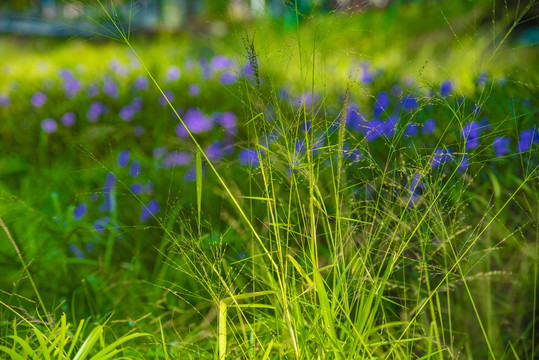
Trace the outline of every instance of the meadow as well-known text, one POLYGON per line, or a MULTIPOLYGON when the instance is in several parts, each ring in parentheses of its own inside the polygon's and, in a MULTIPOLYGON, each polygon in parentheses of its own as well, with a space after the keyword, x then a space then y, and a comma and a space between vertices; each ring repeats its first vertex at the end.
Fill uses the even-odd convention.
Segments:
POLYGON ((261 18, 238 22, 209 19, 186 31, 155 36, 138 33, 107 4, 88 11, 103 28, 98 37, 63 39, 3 36, 0 44, 0 358, 21 359, 533 359, 539 356, 537 293, 539 286, 539 109, 537 44, 524 42, 524 26, 538 16, 535 1, 500 7, 487 1, 455 2, 396 3, 358 13, 304 13, 288 1, 288 20, 261 18))

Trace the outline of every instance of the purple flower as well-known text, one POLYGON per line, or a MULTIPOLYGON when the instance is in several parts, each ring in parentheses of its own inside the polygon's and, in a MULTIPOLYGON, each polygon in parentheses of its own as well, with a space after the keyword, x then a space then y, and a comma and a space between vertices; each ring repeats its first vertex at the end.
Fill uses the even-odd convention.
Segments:
POLYGON ((227 71, 222 73, 219 79, 221 84, 227 86, 225 85, 230 85, 236 83, 238 79, 237 74, 234 73, 230 71, 227 71))
POLYGON ((110 217, 106 216, 105 217, 101 217, 99 218, 95 221, 93 226, 94 230, 98 232, 99 233, 103 233, 105 229, 110 223, 110 217))
POLYGON ((118 154, 117 163, 118 167, 123 168, 125 168, 129 162, 130 158, 130 151, 128 150, 123 150, 118 154))
POLYGON ((188 90, 189 95, 194 97, 195 96, 199 95, 200 91, 200 87, 196 84, 191 84, 188 90))
POLYGON ((162 106, 166 106, 168 103, 169 101, 171 104, 174 100, 174 94, 170 91, 166 90, 168 91, 164 91, 164 97, 162 94, 159 99, 159 104, 162 106), (168 98, 168 102, 167 101, 168 98))
POLYGON ((139 161, 133 161, 129 170, 129 175, 132 177, 136 177, 141 174, 141 165, 139 161))
POLYGON ((57 124, 55 120, 50 118, 49 118, 47 119, 46 119, 41 122, 41 126, 42 130, 49 134, 55 132, 57 128, 57 124))
POLYGON ((237 119, 236 115, 232 112, 225 112, 219 116, 217 120, 226 131, 227 134, 234 135, 237 133, 237 126, 236 128, 237 119))
POLYGON ((158 148, 154 148, 153 151, 153 155, 155 159, 158 159, 164 156, 167 152, 167 148, 165 147, 162 147, 158 148))
POLYGON ((245 149, 241 150, 238 156, 239 163, 243 166, 255 166, 255 167, 259 165, 259 158, 257 153, 255 149, 253 148, 248 148, 250 149, 245 149))
POLYGON ((213 144, 212 144, 206 147, 205 151, 206 155, 210 161, 220 161, 223 157, 223 151, 221 141, 216 140, 213 144))
POLYGON ((166 75, 167 80, 172 81, 179 79, 181 74, 179 68, 176 66, 172 66, 168 68, 166 75))
POLYGON ((69 249, 77 258, 78 259, 82 259, 84 258, 84 254, 75 244, 71 244, 69 247, 69 249))
POLYGON ((449 80, 443 81, 440 87, 440 95, 443 97, 449 96, 452 92, 453 89, 452 84, 449 80))
POLYGON ((8 96, 4 94, 0 94, 0 106, 4 107, 8 107, 10 104, 10 100, 8 96))
POLYGON ((87 119, 91 122, 95 122, 97 121, 99 116, 103 115, 106 111, 107 110, 106 106, 102 103, 98 101, 96 101, 91 104, 87 113, 87 119))
POLYGON ((98 87, 95 85, 90 85, 88 88, 88 97, 91 98, 92 98, 98 95, 99 93, 98 87))
POLYGON ((72 215, 74 220, 77 221, 79 220, 86 215, 87 211, 87 206, 85 203, 81 203, 75 208, 72 215))
MULTIPOLYGON (((194 167, 189 168, 184 175, 183 180, 186 182, 192 182, 196 181, 197 174, 196 170, 196 166, 192 166, 194 167)), ((201 176, 204 176, 205 171, 203 166, 201 169, 201 176)))
POLYGON ((478 85, 483 84, 487 82, 487 76, 486 72, 482 72, 479 77, 477 81, 477 83, 478 85))
POLYGON ((119 116, 126 122, 131 121, 135 113, 135 110, 129 105, 125 105, 127 106, 122 107, 119 112, 119 116))
POLYGON ((316 103, 318 99, 317 95, 311 92, 308 92, 295 98, 294 102, 293 104, 298 107, 300 107, 304 106, 308 108, 312 106, 316 103))
POLYGON ((385 111, 386 111, 389 105, 389 97, 387 93, 388 92, 381 91, 377 96, 376 101, 373 112, 373 117, 378 118, 385 111))
POLYGON ((188 153, 184 152, 178 152, 172 152, 166 155, 165 160, 164 158, 163 164, 166 168, 170 168, 176 166, 180 166, 189 164, 192 160, 192 155, 188 153))
POLYGON ((142 194, 144 189, 142 184, 138 183, 134 183, 130 186, 130 190, 134 195, 138 195, 142 194))
POLYGON ((85 244, 87 245, 86 246, 87 252, 89 252, 93 251, 94 247, 94 244, 90 242, 89 242, 85 244))
POLYGON ((432 134, 434 131, 436 123, 434 119, 428 119, 423 123, 422 128, 422 133, 426 135, 432 134))
POLYGON ((352 129, 358 133, 363 133, 363 132, 367 125, 367 122, 365 118, 359 111, 357 105, 350 105, 348 109, 346 117, 346 126, 352 129))
POLYGON ((76 120, 76 115, 72 112, 68 112, 64 114, 61 119, 61 123, 65 126, 69 127, 73 126, 76 120))
POLYGON ((187 128, 192 134, 197 134, 209 131, 213 128, 213 120, 198 109, 194 108, 188 109, 183 117, 183 121, 185 126, 181 123, 176 126, 176 134, 180 137, 185 137, 188 135, 187 128))
POLYGON ((112 192, 114 187, 116 183, 116 177, 112 172, 108 172, 106 177, 104 186, 102 192, 104 198, 104 202, 98 207, 99 211, 108 212, 112 211, 114 207, 114 200, 112 196, 112 192))
POLYGON ((159 205, 157 200, 151 200, 149 204, 145 205, 142 206, 141 213, 141 217, 140 221, 142 222, 146 222, 147 221, 155 215, 160 209, 159 205))
POLYGON ((199 65, 203 73, 203 77, 208 80, 211 76, 211 69, 206 59, 205 58, 201 58, 199 61, 199 65))
POLYGON ((131 102, 130 107, 136 112, 140 111, 142 109, 143 101, 141 97, 135 97, 131 102))
POLYGON ((143 75, 139 75, 135 80, 134 85, 135 89, 140 90, 146 90, 148 87, 148 82, 147 78, 143 75))
POLYGON ((149 196, 153 191, 153 187, 154 187, 152 182, 150 181, 148 181, 144 188, 144 190, 149 196))
POLYGON ((82 87, 79 81, 73 77, 69 77, 64 80, 64 88, 66 97, 70 99, 74 97, 82 88, 82 87))
POLYGON ((242 69, 243 69, 243 72, 244 76, 250 79, 252 79, 254 76, 254 72, 250 64, 245 64, 242 69))
POLYGON ((409 137, 412 136, 417 136, 419 132, 419 128, 418 124, 414 123, 409 123, 404 131, 404 135, 409 137))
POLYGON ((461 160, 457 169, 457 171, 462 173, 463 172, 468 169, 468 168, 470 164, 470 157, 468 154, 464 154, 461 160))
POLYGON ((527 151, 532 145, 532 144, 536 144, 539 143, 539 134, 536 128, 531 127, 533 128, 528 129, 521 132, 517 143, 517 151, 520 153, 527 151))
POLYGON ((370 68, 369 63, 365 62, 362 65, 362 71, 361 78, 361 82, 365 84, 369 84, 373 82, 374 78, 374 74, 370 71, 370 68))
POLYGON ((213 57, 210 63, 210 68, 211 66, 212 71, 220 71, 225 70, 232 66, 232 61, 226 57, 221 55, 220 55, 213 57))
POLYGON ((509 152, 509 144, 511 143, 511 139, 507 137, 496 137, 493 142, 493 146, 495 153, 496 157, 500 157, 504 155, 509 152))
POLYGON ((415 202, 417 202, 420 198, 419 193, 419 189, 425 188, 425 184, 423 182, 419 181, 421 177, 420 173, 416 173, 413 178, 409 189, 410 195, 407 205, 409 207, 413 207, 415 202))
POLYGON ((416 98, 415 96, 411 94, 407 94, 402 97, 401 101, 401 105, 402 109, 408 112, 410 112, 418 107, 418 103, 416 98))
POLYGON ((388 138, 393 136, 399 119, 395 116, 392 115, 386 120, 382 123, 381 129, 382 135, 383 135, 388 138))
POLYGON ((480 123, 472 121, 468 123, 463 127, 461 132, 462 138, 465 143, 465 150, 474 149, 479 146, 479 141, 481 134, 482 130, 489 128, 488 124, 486 123, 487 119, 486 116, 480 123))
POLYGON ((477 115, 481 111, 481 107, 477 104, 474 104, 471 109, 473 114, 477 115))
POLYGON ((377 138, 383 134, 382 129, 383 123, 380 121, 376 120, 372 120, 366 123, 365 127, 364 134, 367 141, 373 141, 377 138))
POLYGON ((445 151, 441 149, 436 149, 431 160, 431 165, 433 169, 438 167, 442 164, 446 162, 451 161, 452 157, 452 152, 451 150, 447 150, 445 151))
POLYGON ((31 100, 31 104, 35 107, 42 107, 46 101, 47 100, 47 96, 42 92, 37 92, 32 96, 31 100))
POLYGON ((116 84, 113 80, 109 79, 105 79, 104 82, 103 91, 110 97, 115 99, 119 97, 118 89, 116 84))

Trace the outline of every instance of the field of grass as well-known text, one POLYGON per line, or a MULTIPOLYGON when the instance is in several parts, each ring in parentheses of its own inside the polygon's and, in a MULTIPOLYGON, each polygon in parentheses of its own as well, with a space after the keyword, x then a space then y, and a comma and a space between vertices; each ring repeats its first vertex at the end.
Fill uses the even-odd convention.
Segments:
POLYGON ((440 1, 393 5, 360 13, 302 14, 288 1, 293 25, 276 18, 238 23, 215 18, 181 33, 152 36, 127 31, 127 23, 115 18, 110 4, 90 13, 106 26, 101 37, 68 39, 1 37, 0 50, 0 358, 33 359, 533 359, 539 356, 538 300, 539 276, 539 57, 537 45, 525 45, 519 40, 525 26, 538 15, 536 1, 501 5, 487 1, 465 2, 440 1))

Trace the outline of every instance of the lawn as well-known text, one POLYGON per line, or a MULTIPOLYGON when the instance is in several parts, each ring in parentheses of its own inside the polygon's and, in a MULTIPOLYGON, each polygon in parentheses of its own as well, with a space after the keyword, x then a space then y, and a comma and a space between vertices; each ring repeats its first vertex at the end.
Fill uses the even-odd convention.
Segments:
POLYGON ((307 12, 288 1, 285 16, 232 20, 225 12, 194 21, 180 32, 151 34, 129 28, 129 18, 116 17, 111 3, 83 8, 103 29, 97 36, 68 38, 0 36, 0 358, 37 359, 533 359, 539 356, 538 314, 539 264, 539 52, 525 36, 539 9, 533 0, 516 5, 485 2, 396 2, 380 9, 372 7, 356 12, 307 12))

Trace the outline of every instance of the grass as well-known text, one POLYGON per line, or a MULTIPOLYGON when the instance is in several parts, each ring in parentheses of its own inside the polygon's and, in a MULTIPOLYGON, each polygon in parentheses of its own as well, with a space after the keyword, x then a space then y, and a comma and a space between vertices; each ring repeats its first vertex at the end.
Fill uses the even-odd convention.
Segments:
MULTIPOLYGON (((230 24, 231 38, 212 45, 252 68, 252 79, 244 73, 234 85, 220 85, 217 75, 204 80, 203 70, 183 64, 180 80, 166 80, 167 64, 196 58, 206 50, 198 44, 203 35, 182 39, 172 48, 171 39, 136 42, 103 3, 101 16, 115 26, 116 44, 55 44, 42 67, 38 55, 24 48, 2 61, 10 67, 4 91, 9 93, 11 105, 0 109, 2 142, 7 152, 0 160, 5 171, 0 184, 0 212, 6 243, 0 256, 5 264, 0 296, 0 351, 12 358, 216 358, 379 359, 533 358, 538 354, 535 343, 539 205, 537 144, 519 152, 516 144, 538 123, 533 49, 511 47, 512 35, 526 14, 535 11, 534 1, 518 9, 506 9, 492 28, 476 25, 494 9, 488 3, 455 7, 442 3, 391 6, 387 11, 370 11, 360 17, 336 14, 307 16, 292 8, 298 23, 292 34, 279 28, 279 19, 254 25, 230 24), (224 125, 207 132, 196 130, 186 109, 195 105, 205 113, 234 111, 238 118, 234 153, 217 160, 207 146, 230 135, 224 125), (93 100, 81 93, 67 100, 57 76, 60 67, 72 68, 83 63, 76 73, 85 90, 101 78, 117 80, 119 96, 98 95, 93 100), (368 138, 379 130, 354 112, 369 117, 381 90, 387 91, 394 113, 385 105, 379 116, 388 127, 374 140, 368 138), (164 166, 163 158, 151 154, 161 147, 191 154, 190 165, 164 166), (57 119, 68 110, 78 117, 73 128, 64 126, 49 134, 39 128, 43 118, 57 119), (473 147, 461 137, 464 127, 485 117, 489 120, 473 147), (119 151, 130 149, 131 159, 140 161, 142 172, 132 175, 116 161, 119 151), (119 110, 138 96, 144 105, 131 121, 119 120, 119 110), (96 123, 86 122, 87 108, 98 99, 109 109, 96 123), (511 137, 511 151, 498 157, 492 144, 497 136, 511 137), (382 70, 372 83, 361 77, 363 60, 382 70), (39 88, 47 93, 47 105, 37 109, 27 104, 39 88), (153 85, 149 90, 134 90, 131 83, 143 73, 153 85), (456 88, 451 95, 440 95, 439 84, 449 78, 456 88), (88 213, 79 220, 73 216, 76 204, 88 203, 88 213), (115 67, 127 66, 127 74, 108 68, 104 58, 117 58, 115 67), (108 212, 87 200, 93 195, 111 206, 108 212), (194 83, 200 84, 200 95, 188 97, 185 89, 194 83), (433 134, 428 134, 424 123, 429 118, 437 119, 433 134), (407 94, 414 94, 418 106, 404 107, 407 94), (309 104, 301 94, 316 93, 319 99, 309 104), (184 136, 175 136, 176 126, 187 125, 184 136), (418 135, 409 135, 410 123, 422 129, 418 135), (133 191, 133 181, 145 185, 145 192, 133 191), (133 135, 134 125, 144 126, 143 136, 133 135), (485 83, 475 83, 483 70, 489 75, 485 83), (149 210, 153 200, 160 202, 159 211, 149 210), (168 109, 156 103, 164 95, 168 109), (147 208, 149 220, 138 220, 147 208), (88 318, 97 323, 90 332, 88 318), (286 85, 288 97, 278 90, 286 85), (396 84, 403 92, 390 92, 396 84), (436 151, 452 151, 444 157, 436 151)), ((44 39, 34 42, 48 48, 52 42, 44 39)), ((4 49, 19 47, 6 41, 4 49)))

